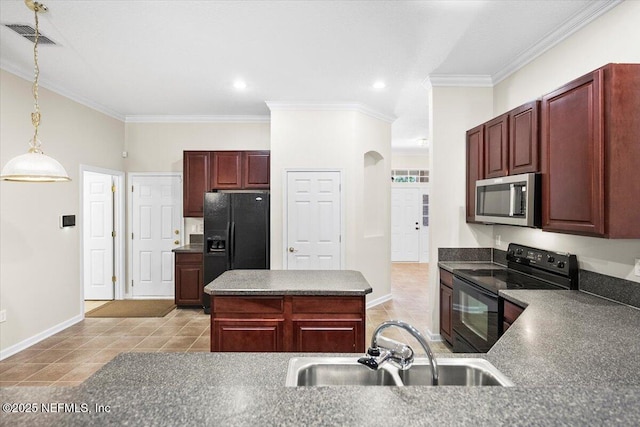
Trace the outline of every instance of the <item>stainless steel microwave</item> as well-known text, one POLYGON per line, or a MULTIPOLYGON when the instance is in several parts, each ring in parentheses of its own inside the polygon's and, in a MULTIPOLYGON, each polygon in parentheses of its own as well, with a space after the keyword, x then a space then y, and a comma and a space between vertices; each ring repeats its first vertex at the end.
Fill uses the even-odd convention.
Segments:
POLYGON ((540 227, 540 175, 533 173, 524 174, 481 180, 476 181, 475 214, 476 221, 494 224, 503 224, 530 227, 540 227))

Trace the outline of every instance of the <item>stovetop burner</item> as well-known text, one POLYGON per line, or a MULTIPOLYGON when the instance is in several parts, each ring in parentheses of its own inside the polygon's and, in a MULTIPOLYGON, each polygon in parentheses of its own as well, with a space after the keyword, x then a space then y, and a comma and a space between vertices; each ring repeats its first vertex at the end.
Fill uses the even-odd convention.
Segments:
POLYGON ((553 284, 509 269, 505 267, 503 268, 496 267, 491 269, 464 269, 456 270, 455 274, 471 281, 476 284, 493 293, 497 294, 499 290, 514 289, 563 289, 553 284))

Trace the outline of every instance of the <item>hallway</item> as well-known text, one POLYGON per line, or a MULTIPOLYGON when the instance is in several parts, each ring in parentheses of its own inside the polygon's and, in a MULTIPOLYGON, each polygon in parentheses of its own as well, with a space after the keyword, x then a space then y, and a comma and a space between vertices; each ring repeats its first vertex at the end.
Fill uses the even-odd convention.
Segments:
MULTIPOLYGON (((0 386, 77 386, 118 354, 124 352, 208 352, 210 348, 210 337, 209 316, 205 315, 198 309, 175 309, 163 318, 88 318, 0 362, 0 386)), ((367 310, 367 324, 366 345, 368 346, 374 329, 383 321, 393 319, 406 321, 425 333, 427 296, 428 264, 397 264, 392 265, 392 300, 367 310)), ((418 344, 403 331, 397 328, 385 330, 384 335, 410 344, 418 354, 422 352, 418 344)), ((438 354, 451 351, 441 342, 434 342, 431 349, 438 354)))

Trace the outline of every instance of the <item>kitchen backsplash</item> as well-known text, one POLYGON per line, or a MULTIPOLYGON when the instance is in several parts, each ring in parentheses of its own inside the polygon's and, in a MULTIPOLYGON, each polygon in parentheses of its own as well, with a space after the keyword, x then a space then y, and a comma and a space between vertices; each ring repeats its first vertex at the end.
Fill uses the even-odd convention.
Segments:
POLYGON ((438 260, 441 261, 492 261, 492 248, 438 248, 438 260))
POLYGON ((579 287, 581 291, 596 295, 638 308, 640 308, 640 285, 636 282, 609 276, 581 269, 579 279, 579 287))

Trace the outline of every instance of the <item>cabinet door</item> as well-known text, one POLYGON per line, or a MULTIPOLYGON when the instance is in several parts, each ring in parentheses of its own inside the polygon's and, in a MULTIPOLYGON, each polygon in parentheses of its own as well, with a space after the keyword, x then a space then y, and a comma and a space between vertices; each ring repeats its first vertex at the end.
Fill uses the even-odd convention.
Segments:
POLYGON ((539 101, 535 101, 512 110, 509 114, 509 174, 534 173, 540 171, 539 162, 539 101))
POLYGON ((242 167, 243 171, 243 188, 269 189, 270 183, 270 151, 248 151, 243 153, 243 163, 242 167))
POLYGON ((183 216, 188 217, 203 217, 203 209, 204 193, 210 190, 210 153, 205 151, 185 151, 183 154, 183 216))
POLYGON ((330 352, 345 353, 364 352, 364 337, 362 329, 362 321, 347 319, 343 320, 329 319, 316 319, 312 320, 307 320, 293 321, 293 351, 298 352, 330 352))
POLYGON ((481 125, 466 132, 466 153, 467 157, 466 166, 466 222, 475 222, 475 204, 476 180, 484 179, 484 126, 481 125))
POLYGON ((485 124, 484 147, 485 159, 484 157, 484 178, 493 178, 509 175, 508 164, 508 129, 509 125, 508 114, 504 114, 495 118, 485 124))
POLYGON ((605 231, 604 216, 604 142, 602 112, 602 69, 586 75, 543 97, 542 102, 542 207, 542 230, 599 236, 603 236, 605 231))
POLYGON ((242 189, 242 176, 241 172, 242 164, 242 152, 228 152, 223 151, 219 152, 213 152, 212 189, 242 189))
POLYGON ((283 351, 284 319, 214 319, 212 323, 211 334, 211 351, 220 352, 278 352, 283 351))
POLYGON ((453 293, 452 289, 442 283, 440 285, 440 333, 445 340, 450 344, 452 344, 452 311, 453 293))
POLYGON ((175 258, 175 301, 176 305, 202 305, 203 272, 202 259, 202 254, 186 254, 176 253, 175 258))

